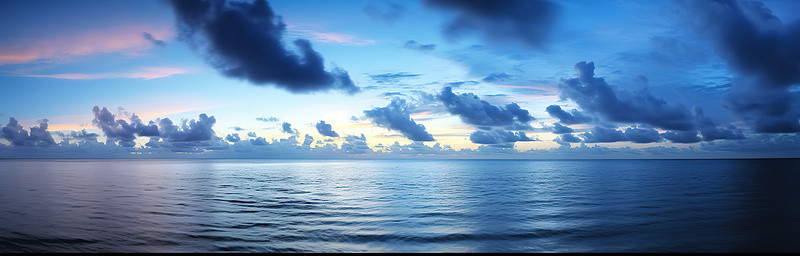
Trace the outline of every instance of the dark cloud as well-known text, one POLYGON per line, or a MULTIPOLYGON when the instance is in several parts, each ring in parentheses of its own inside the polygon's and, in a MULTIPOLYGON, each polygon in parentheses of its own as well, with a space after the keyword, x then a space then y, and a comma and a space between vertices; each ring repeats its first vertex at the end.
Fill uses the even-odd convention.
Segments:
POLYGON ((332 126, 329 124, 325 123, 325 121, 320 121, 315 125, 318 132, 322 135, 328 137, 339 137, 339 134, 332 130, 332 126))
POLYGON ((228 134, 225 138, 227 141, 235 143, 236 142, 240 141, 241 139, 237 133, 232 133, 234 134, 228 134))
POLYGON ((563 125, 559 123, 554 123, 553 132, 555 134, 565 134, 574 132, 575 131, 571 128, 563 125))
POLYGON ((630 127, 625 130, 624 134, 629 141, 636 143, 649 143, 658 142, 662 140, 662 138, 657 130, 638 127, 630 127))
POLYGON ((588 143, 605 143, 626 141, 630 141, 636 143, 651 143, 661 141, 662 139, 658 131, 648 128, 634 127, 630 127, 624 130, 624 131, 611 128, 606 128, 599 126, 595 126, 592 130, 581 134, 585 139, 584 141, 588 143))
POLYGON ((581 62, 574 66, 580 77, 567 80, 559 86, 561 90, 561 98, 570 99, 577 103, 585 111, 599 115, 609 121, 625 123, 639 123, 669 130, 690 130, 695 129, 694 121, 690 112, 685 107, 670 105, 665 101, 652 95, 646 91, 631 94, 627 93, 623 94, 614 91, 605 80, 594 76, 594 62, 581 62))
POLYGON ((433 51, 437 45, 433 44, 421 44, 413 40, 410 40, 405 43, 403 47, 409 49, 415 50, 423 53, 427 53, 433 51))
POLYGON ((446 26, 444 33, 451 37, 458 37, 468 32, 481 32, 486 40, 493 42, 517 41, 533 47, 540 48, 544 46, 548 38, 549 33, 556 19, 559 7, 553 2, 542 0, 513 0, 493 1, 471 0, 427 0, 426 3, 431 6, 443 10, 455 13, 455 17, 446 26))
POLYGON ((505 73, 493 73, 483 78, 482 81, 487 82, 499 82, 508 81, 512 79, 512 76, 505 73))
POLYGON ((97 142, 99 135, 95 133, 92 133, 88 132, 84 129, 80 130, 82 131, 72 131, 66 136, 65 140, 77 140, 85 142, 97 142))
POLYGON ((372 123, 380 127, 381 127, 400 132, 407 138, 413 141, 433 141, 434 139, 432 135, 427 132, 424 126, 415 122, 410 116, 412 107, 408 105, 404 99, 394 98, 387 107, 381 107, 370 110, 364 111, 367 118, 371 119, 372 123))
POLYGON ((732 125, 728 125, 724 127, 720 127, 713 121, 709 118, 705 117, 703 110, 699 107, 695 107, 694 111, 695 115, 699 128, 700 133, 703 141, 710 141, 726 139, 729 140, 739 140, 745 138, 742 131, 732 125))
POLYGON ((403 16, 405 13, 405 8, 398 4, 392 2, 386 1, 370 1, 362 9, 363 13, 373 19, 382 21, 388 23, 392 23, 403 16))
POLYGON ((571 124, 579 124, 591 122, 592 120, 591 118, 584 115, 576 109, 571 110, 571 113, 564 111, 560 106, 556 105, 551 105, 546 108, 547 113, 554 118, 558 118, 561 123, 570 125, 571 124))
POLYGON ((512 131, 508 131, 500 129, 494 129, 496 130, 486 131, 478 130, 470 134, 470 141, 477 144, 496 145, 503 147, 513 148, 513 143, 521 141, 534 141, 534 139, 529 138, 525 133, 520 131, 516 132, 512 131))
POLYGON ((157 46, 162 46, 160 47, 166 46, 166 42, 165 41, 156 39, 152 34, 145 32, 143 32, 142 35, 143 38, 148 41, 152 43, 157 46))
POLYGON ((506 104, 505 108, 495 106, 483 100, 473 93, 467 93, 457 94, 453 93, 451 87, 444 87, 441 93, 437 97, 445 106, 450 114, 458 115, 465 123, 481 126, 510 126, 516 123, 526 124, 534 119, 527 110, 523 109, 515 103, 506 104))
POLYGON ((562 134, 554 140, 556 142, 561 145, 569 145, 569 143, 580 143, 582 140, 576 136, 572 134, 562 134))
POLYGON ((162 148, 166 148, 175 151, 197 151, 207 147, 222 146, 218 143, 222 140, 218 138, 214 135, 213 125, 217 122, 213 116, 210 117, 205 114, 200 114, 198 119, 187 120, 185 119, 181 121, 180 125, 176 125, 168 118, 159 119, 157 125, 154 121, 150 121, 146 125, 136 114, 132 114, 130 118, 130 123, 123 119, 117 119, 106 107, 100 108, 96 106, 92 109, 94 117, 92 123, 102 130, 107 139, 107 144, 116 143, 120 146, 127 147, 132 147, 136 145, 134 141, 138 136, 151 137, 151 139, 145 146, 162 148))
POLYGON ((682 4, 699 32, 711 39, 720 54, 740 77, 734 83, 732 90, 726 97, 726 106, 752 125, 755 131, 765 133, 781 133, 800 132, 800 93, 789 89, 800 83, 800 20, 784 25, 761 1, 721 1, 687 1, 682 4))
POLYGON ((7 139, 14 146, 51 146, 56 144, 52 136, 48 130, 48 119, 41 119, 38 126, 29 127, 30 133, 23 128, 15 118, 10 117, 7 125, 2 128, 2 138, 7 139))
POLYGON ((690 131, 668 131, 661 134, 662 137, 674 143, 691 143, 700 142, 701 138, 698 135, 698 133, 695 129, 690 131))
POLYGON ((296 134, 297 132, 296 130, 292 129, 291 124, 287 122, 283 122, 281 126, 281 130, 283 133, 296 134))
POLYGON ((325 71, 322 55, 313 50, 309 41, 302 39, 294 40, 293 45, 299 50, 298 54, 289 50, 281 43, 286 27, 281 17, 276 15, 265 0, 256 0, 251 3, 245 2, 212 1, 194 0, 171 0, 170 2, 177 16, 180 39, 188 43, 194 48, 200 48, 207 61, 224 75, 249 81, 255 84, 271 84, 295 93, 301 93, 334 89, 339 89, 351 94, 358 92, 359 88, 353 84, 346 72, 340 69, 335 69, 330 72, 325 71))
POLYGON ((379 74, 369 75, 371 79, 380 84, 393 84, 397 83, 401 80, 407 78, 409 78, 421 76, 420 74, 412 74, 405 72, 398 72, 396 73, 385 73, 379 74))

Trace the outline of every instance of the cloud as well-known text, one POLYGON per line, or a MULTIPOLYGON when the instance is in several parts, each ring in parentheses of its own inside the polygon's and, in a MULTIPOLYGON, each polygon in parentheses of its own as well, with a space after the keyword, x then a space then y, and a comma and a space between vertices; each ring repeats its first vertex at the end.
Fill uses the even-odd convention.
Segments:
POLYGON ((432 135, 427 132, 424 126, 415 122, 410 116, 412 107, 408 105, 404 99, 398 98, 394 98, 388 106, 365 111, 364 112, 367 118, 371 119, 372 123, 380 127, 382 127, 402 133, 407 138, 413 141, 433 141, 434 139, 432 135))
POLYGON ((351 80, 346 71, 335 67, 331 72, 325 71, 322 56, 313 50, 309 41, 300 38, 293 43, 300 53, 294 53, 285 48, 281 40, 286 27, 280 16, 276 15, 265 0, 256 0, 252 3, 242 2, 174 0, 170 2, 178 18, 178 23, 181 39, 195 48, 202 48, 203 54, 208 62, 224 75, 235 78, 244 79, 254 84, 271 84, 294 93, 302 93, 337 89, 353 94, 360 90, 351 80))
POLYGON ((363 133, 359 136, 349 135, 345 136, 345 142, 341 145, 341 149, 344 153, 349 154, 363 154, 372 152, 371 148, 370 148, 366 142, 366 138, 363 133))
POLYGON ((700 133, 703 141, 710 141, 726 139, 729 140, 739 140, 745 138, 742 131, 732 125, 728 125, 725 127, 720 127, 713 121, 709 118, 705 117, 703 110, 699 107, 695 107, 694 114, 698 124, 700 133))
POLYGON ((575 131, 571 128, 563 125, 559 123, 554 123, 553 132, 555 134, 565 134, 574 132, 575 131))
POLYGON ((116 119, 114 115, 104 106, 101 110, 98 106, 94 106, 92 110, 94 118, 92 121, 94 125, 102 130, 107 139, 107 144, 116 143, 121 146, 127 147, 131 147, 135 146, 136 135, 145 136, 160 136, 160 132, 158 126, 155 122, 151 121, 147 124, 144 124, 134 113, 130 119, 130 124, 128 121, 121 119, 116 119))
MULTIPOLYGON (((670 105, 665 101, 652 95, 645 90, 632 95, 615 92, 603 78, 594 77, 594 62, 581 62, 574 66, 580 77, 569 79, 559 85, 562 99, 569 99, 575 102, 585 111, 599 115, 609 121, 625 123, 639 123, 669 130, 694 130, 695 126, 692 115, 685 107, 670 105)), ((553 112, 559 112, 555 108, 553 112)))
POLYGON ((484 131, 478 130, 470 134, 470 141, 477 144, 495 145, 499 147, 509 148, 513 148, 514 142, 525 141, 534 141, 534 139, 529 138, 524 132, 518 131, 516 132, 512 131, 508 131, 501 129, 494 129, 489 131, 484 131))
POLYGON ((278 122, 279 120, 278 118, 274 117, 257 117, 256 120, 264 122, 278 122))
POLYGON ((662 137, 674 143, 691 143, 700 142, 701 138, 698 135, 698 131, 694 130, 689 131, 668 131, 661 134, 662 137))
POLYGON ((227 145, 222 145, 223 141, 214 135, 213 125, 217 122, 214 116, 209 117, 205 114, 200 114, 197 120, 194 119, 190 120, 183 119, 179 125, 174 124, 173 121, 168 118, 159 119, 158 122, 150 121, 146 124, 135 114, 131 114, 129 121, 116 118, 106 107, 100 108, 96 105, 92 110, 94 117, 92 121, 94 125, 102 130, 107 140, 106 144, 116 144, 123 147, 134 147, 137 136, 150 137, 150 141, 144 146, 156 148, 163 148, 175 151, 199 151, 205 148, 213 148, 227 145))
POLYGON ((99 135, 95 133, 92 133, 88 132, 84 129, 80 130, 82 131, 70 131, 70 133, 62 132, 54 132, 57 134, 62 138, 62 140, 67 142, 68 143, 73 140, 77 140, 81 142, 97 142, 99 135))
POLYGON ((47 129, 48 127, 48 119, 41 119, 38 127, 34 126, 29 128, 30 133, 23 128, 15 118, 10 117, 7 125, 2 128, 2 138, 10 141, 13 146, 51 146, 56 144, 53 137, 47 129))
POLYGON ((134 72, 121 72, 99 73, 90 74, 80 73, 45 74, 21 74, 16 76, 26 77, 47 78, 73 80, 85 80, 108 79, 141 79, 148 80, 182 74, 188 73, 189 71, 180 68, 166 67, 147 67, 134 72))
POLYGON ((592 130, 581 134, 581 136, 585 138, 584 142, 589 143, 605 143, 625 141, 630 141, 636 143, 651 143, 661 141, 661 137, 657 130, 647 128, 633 127, 629 127, 623 131, 611 128, 606 128, 599 126, 595 126, 592 130))
POLYGON ((520 0, 486 1, 440 0, 429 0, 425 2, 430 6, 450 12, 455 13, 455 17, 446 25, 444 33, 453 38, 459 37, 468 32, 475 32, 482 33, 484 38, 488 41, 494 42, 517 41, 533 47, 540 48, 547 42, 550 30, 556 20, 559 7, 553 2, 542 0, 520 0))
POLYGON ((415 50, 423 53, 427 53, 433 51, 437 45, 433 44, 421 44, 413 40, 409 40, 404 44, 404 48, 415 50))
POLYGON ((241 127, 235 126, 231 128, 235 131, 243 131, 247 130, 241 127))
POLYGON ((576 109, 571 110, 571 113, 564 111, 560 106, 556 105, 551 105, 546 108, 547 113, 554 118, 558 118, 561 123, 570 125, 571 124, 579 124, 591 122, 592 120, 591 118, 584 115, 576 109))
POLYGON ((318 132, 322 135, 328 137, 339 137, 339 134, 332 130, 332 126, 329 124, 325 123, 325 121, 320 121, 315 125, 318 132))
POLYGON ((576 136, 572 134, 562 134, 555 139, 554 140, 555 142, 561 145, 568 145, 571 143, 580 143, 582 140, 576 136))
POLYGON ((309 135, 310 134, 305 134, 304 139, 302 146, 305 147, 310 147, 310 146, 314 141, 314 140, 313 136, 309 135))
POLYGON ((763 133, 781 133, 800 132, 800 93, 789 88, 800 83, 800 46, 800 20, 784 25, 771 11, 766 5, 758 1, 689 1, 681 4, 687 12, 687 17, 693 21, 697 31, 711 39, 716 49, 729 65, 740 76, 734 82, 731 92, 726 96, 726 106, 754 127, 755 131, 763 133))
POLYGON ((283 122, 281 126, 281 130, 282 132, 292 134, 296 134, 297 132, 298 131, 291 128, 291 124, 287 122, 283 122))
POLYGON ((248 132, 247 135, 249 137, 254 137, 252 138, 258 137, 256 133, 254 132, 248 132))
POLYGON ((405 72, 399 72, 397 73, 385 73, 379 74, 369 75, 371 79, 380 84, 395 84, 399 82, 401 80, 406 78, 410 78, 422 76, 419 74, 412 74, 405 72))
POLYGON ((505 73, 492 73, 482 79, 482 81, 487 82, 501 82, 508 81, 512 79, 512 76, 505 73))
POLYGON ((364 6, 362 10, 368 17, 388 23, 393 23, 400 18, 405 14, 405 8, 398 4, 388 1, 370 1, 364 6))
POLYGON ((143 32, 142 35, 142 37, 146 40, 150 42, 154 45, 162 47, 167 45, 165 41, 156 39, 152 34, 147 32, 143 32))
POLYGON ((236 142, 240 141, 241 139, 237 133, 232 133, 234 134, 228 134, 225 138, 227 141, 235 143, 236 142))
POLYGON ((459 116, 463 122, 474 125, 483 126, 510 126, 516 123, 525 124, 536 119, 531 116, 527 110, 523 109, 515 103, 508 104, 504 107, 497 107, 483 100, 473 93, 467 93, 457 94, 453 93, 451 87, 444 87, 442 92, 436 96, 445 106, 449 113, 459 116))

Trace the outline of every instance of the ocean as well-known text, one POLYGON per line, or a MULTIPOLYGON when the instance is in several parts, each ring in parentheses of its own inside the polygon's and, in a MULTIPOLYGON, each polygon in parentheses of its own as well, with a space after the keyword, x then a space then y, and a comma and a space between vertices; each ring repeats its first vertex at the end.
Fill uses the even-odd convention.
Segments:
POLYGON ((800 252, 800 160, 787 159, 739 160, 374 160, 74 160, 0 159, 0 252, 208 252, 227 251, 262 252, 800 252))

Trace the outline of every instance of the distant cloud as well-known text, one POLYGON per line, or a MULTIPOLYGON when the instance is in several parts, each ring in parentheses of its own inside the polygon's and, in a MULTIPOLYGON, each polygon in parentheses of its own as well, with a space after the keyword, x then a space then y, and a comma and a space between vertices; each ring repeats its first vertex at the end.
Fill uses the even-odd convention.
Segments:
POLYGON ((175 151, 197 151, 203 148, 219 146, 221 140, 214 135, 213 125, 217 122, 213 116, 210 117, 205 114, 200 114, 197 120, 183 120, 180 125, 176 125, 168 118, 159 119, 158 122, 150 121, 146 124, 135 114, 132 114, 128 121, 116 118, 106 107, 100 108, 96 105, 92 110, 94 117, 92 121, 94 125, 102 130, 107 140, 106 144, 116 144, 123 147, 134 147, 137 136, 150 137, 151 139, 145 146, 156 148, 163 148, 175 151))
POLYGON ((405 8, 398 4, 388 1, 378 1, 374 0, 368 2, 362 9, 363 13, 367 15, 368 17, 388 23, 393 23, 400 18, 405 14, 405 8))
POLYGON ((5 127, 2 127, 2 138, 7 139, 14 146, 51 146, 56 144, 53 137, 48 130, 48 119, 40 119, 39 126, 29 127, 30 133, 23 128, 15 118, 11 117, 5 127))
POLYGON ((397 83, 401 80, 403 79, 417 77, 422 76, 419 74, 413 74, 405 72, 398 72, 396 73, 385 73, 369 75, 370 78, 376 82, 380 84, 393 84, 397 83))
POLYGON ((234 133, 232 134, 228 134, 225 138, 227 141, 235 143, 236 142, 240 141, 241 139, 238 134, 234 133))
POLYGON ((410 116, 412 107, 408 105, 404 99, 394 98, 387 107, 383 107, 375 108, 371 110, 364 111, 365 115, 377 126, 400 132, 407 138, 413 141, 433 141, 434 139, 432 135, 427 132, 424 126, 415 122, 410 116))
POLYGON ((423 53, 427 53, 433 51, 437 45, 433 44, 420 44, 413 40, 409 40, 404 44, 404 48, 415 50, 423 53))
POLYGON ((454 94, 451 87, 444 87, 441 92, 437 97, 445 106, 448 112, 452 114, 457 115, 466 123, 481 126, 511 126, 515 124, 526 124, 531 121, 535 120, 527 110, 523 109, 515 103, 508 104, 504 107, 498 107, 480 99, 477 95, 470 93, 454 94))
POLYGON ((428 5, 439 9, 455 13, 455 18, 448 23, 443 33, 451 37, 458 37, 468 32, 475 32, 482 33, 485 39, 492 42, 517 41, 536 48, 542 48, 548 40, 550 31, 557 18, 559 7, 553 2, 542 0, 519 0, 485 1, 441 0, 426 0, 428 5))
POLYGON ((507 131, 502 129, 494 129, 489 131, 484 131, 478 130, 472 133, 469 138, 471 142, 478 144, 495 145, 499 147, 512 148, 515 142, 524 141, 533 141, 535 140, 530 138, 523 132, 519 131, 515 132, 511 131, 507 131))
POLYGON ((554 123, 553 132, 555 134, 565 134, 574 132, 575 131, 571 128, 563 125, 559 123, 554 123))
POLYGON ((279 120, 278 118, 274 117, 257 117, 256 120, 264 122, 278 122, 279 120))
POLYGON ((249 137, 258 137, 256 133, 254 132, 248 132, 247 135, 249 137))
POLYGON ((315 126, 318 132, 322 135, 328 137, 339 137, 339 136, 336 132, 332 130, 332 126, 329 124, 325 123, 325 121, 319 121, 315 126))
POLYGON ((700 142, 701 138, 698 135, 698 133, 695 129, 690 131, 668 131, 661 134, 662 137, 674 143, 693 143, 700 142))
POLYGON ((512 76, 505 73, 493 73, 483 78, 482 81, 487 82, 499 82, 508 81, 512 79, 512 76))
POLYGON ((294 93, 303 93, 336 89, 352 94, 359 92, 359 88, 352 81, 345 70, 338 68, 325 72, 323 60, 319 53, 313 50, 309 41, 300 38, 292 43, 300 51, 296 54, 285 48, 282 42, 282 35, 287 29, 280 16, 276 15, 265 0, 256 0, 252 3, 244 2, 173 0, 171 3, 178 19, 178 26, 181 39, 202 52, 208 62, 224 75, 235 78, 244 79, 254 84, 271 84, 294 93))

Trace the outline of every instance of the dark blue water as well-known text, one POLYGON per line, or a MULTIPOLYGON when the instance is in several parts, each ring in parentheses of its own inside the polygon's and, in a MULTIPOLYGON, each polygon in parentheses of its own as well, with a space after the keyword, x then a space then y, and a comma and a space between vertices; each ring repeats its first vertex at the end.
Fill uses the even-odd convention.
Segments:
POLYGON ((800 160, 602 160, 594 161, 414 160, 345 161, 335 160, 0 160, 0 252, 81 252, 88 251, 143 252, 205 251, 352 252, 374 251, 381 252, 697 252, 800 252, 800 160))

